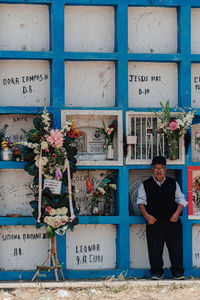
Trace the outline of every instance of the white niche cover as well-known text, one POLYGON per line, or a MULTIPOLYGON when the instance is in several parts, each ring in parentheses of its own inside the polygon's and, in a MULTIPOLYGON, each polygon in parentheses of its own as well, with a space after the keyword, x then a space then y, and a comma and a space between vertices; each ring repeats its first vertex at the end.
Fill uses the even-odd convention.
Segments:
POLYGON ((0 106, 44 106, 44 98, 47 98, 46 104, 49 105, 50 93, 50 66, 49 61, 39 60, 0 60, 0 106))
POLYGON ((65 51, 86 52, 114 52, 114 7, 110 6, 65 6, 65 51))
POLYGON ((84 132, 84 136, 80 137, 79 139, 75 140, 74 145, 77 147, 78 151, 77 155, 78 165, 107 165, 105 166, 122 165, 123 163, 123 147, 122 124, 122 111, 112 110, 62 110, 61 115, 62 127, 66 121, 72 119, 76 125, 78 129, 84 132), (111 125, 113 121, 117 121, 117 130, 114 136, 114 156, 113 160, 106 159, 106 152, 104 149, 105 140, 103 135, 100 130, 103 126, 103 120, 106 126, 111 125))
POLYGON ((192 64, 191 65, 191 106, 194 107, 200 107, 200 64, 198 63, 194 63, 192 64))
POLYGON ((128 42, 129 52, 142 53, 173 53, 177 52, 177 12, 176 8, 156 7, 129 7, 128 12, 128 42))
POLYGON ((200 38, 199 34, 200 24, 200 8, 191 8, 191 53, 195 54, 195 53, 199 54, 200 52, 200 38))
POLYGON ((115 107, 115 63, 111 61, 66 61, 65 64, 65 105, 68 107, 115 107))
POLYGON ((0 226, 0 250, 1 254, 0 259, 0 269, 5 271, 14 270, 35 270, 37 265, 39 265, 43 262, 46 257, 48 253, 50 240, 45 239, 45 228, 36 229, 35 226, 0 226))
POLYGON ((12 4, 0 4, 0 50, 33 51, 49 51, 49 5, 34 5, 12 4))
POLYGON ((196 268, 200 269, 200 224, 193 224, 192 227, 192 253, 193 267, 196 268))
POLYGON ((128 67, 128 101, 129 107, 147 107, 147 108, 160 106, 160 101, 164 102, 163 103, 169 99, 170 107, 176 107, 178 103, 178 71, 176 63, 166 63, 144 62, 129 62, 128 67))
POLYGON ((32 216, 32 209, 29 202, 33 200, 33 196, 30 193, 29 185, 32 183, 33 177, 29 175, 26 171, 22 170, 14 169, 1 169, 0 172, 0 216, 5 216, 8 214, 20 214, 23 216, 32 216))
MULTIPOLYGON (((153 156, 162 155, 168 158, 168 144, 166 139, 163 134, 159 134, 157 131, 157 118, 154 113, 146 112, 130 112, 126 112, 126 131, 127 151, 126 164, 150 164, 152 160, 153 156)), ((179 140, 179 148, 178 159, 172 160, 167 159, 167 164, 184 164, 185 160, 184 137, 183 135, 179 140)), ((174 113, 175 116, 178 113, 174 113)))
POLYGON ((67 261, 66 263, 67 269, 80 270, 85 270, 108 269, 116 269, 116 225, 79 225, 75 227, 74 232, 66 232, 66 239, 67 261))
MULTIPOLYGON (((146 225, 144 224, 136 224, 134 225, 130 225, 130 268, 137 269, 143 269, 150 268, 148 257, 147 245, 146 236, 146 225)), ((169 257, 167 249, 165 244, 164 248, 164 252, 163 256, 164 260, 164 268, 166 267, 170 267, 171 263, 170 265, 169 257)))
POLYGON ((34 128, 33 121, 35 117, 35 115, 27 114, 4 114, 0 115, 0 130, 5 129, 5 138, 9 139, 10 141, 15 143, 19 142, 23 142, 27 140, 26 136, 26 132, 34 128))

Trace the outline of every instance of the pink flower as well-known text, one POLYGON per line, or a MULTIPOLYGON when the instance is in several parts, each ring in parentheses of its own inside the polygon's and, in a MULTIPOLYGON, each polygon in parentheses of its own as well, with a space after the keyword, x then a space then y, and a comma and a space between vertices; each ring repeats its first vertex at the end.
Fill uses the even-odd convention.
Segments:
POLYGON ((174 120, 172 120, 169 125, 169 126, 173 132, 174 131, 177 129, 177 122, 174 120))
POLYGON ((46 213, 47 211, 49 214, 52 209, 52 207, 51 206, 47 206, 45 209, 46 213))
POLYGON ((54 227, 58 227, 59 225, 58 221, 57 223, 56 221, 54 224, 54 227))
POLYGON ((46 151, 48 154, 49 150, 50 149, 45 149, 45 153, 46 151))
POLYGON ((66 222, 66 220, 62 219, 61 221, 64 225, 66 222))
POLYGON ((52 155, 53 160, 54 159, 56 158, 56 154, 54 152, 52 155))
POLYGON ((62 177, 62 173, 60 169, 58 169, 60 168, 56 169, 55 174, 56 180, 58 180, 62 179, 63 175, 62 177))
POLYGON ((58 147, 58 148, 62 147, 64 138, 63 139, 63 135, 58 129, 54 130, 52 129, 50 132, 50 136, 47 137, 47 142, 51 144, 52 147, 58 147))

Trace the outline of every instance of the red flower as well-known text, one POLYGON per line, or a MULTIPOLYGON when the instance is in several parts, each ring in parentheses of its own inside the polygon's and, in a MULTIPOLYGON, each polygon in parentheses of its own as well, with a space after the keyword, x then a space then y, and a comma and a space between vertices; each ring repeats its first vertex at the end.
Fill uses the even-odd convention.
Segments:
POLYGON ((89 192, 92 192, 93 190, 93 186, 90 179, 88 175, 86 175, 86 185, 89 192))
POLYGON ((49 214, 52 209, 52 207, 51 206, 47 206, 45 209, 46 213, 47 211, 49 214))
POLYGON ((56 158, 56 154, 54 152, 52 155, 53 160, 54 159, 56 158))

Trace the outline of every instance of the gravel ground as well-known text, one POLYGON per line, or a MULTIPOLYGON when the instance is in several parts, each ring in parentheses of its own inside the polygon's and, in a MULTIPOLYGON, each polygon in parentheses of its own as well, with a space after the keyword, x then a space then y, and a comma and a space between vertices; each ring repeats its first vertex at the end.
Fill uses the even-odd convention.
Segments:
MULTIPOLYGON (((122 281, 114 280, 106 280, 104 281, 98 281, 84 282, 81 284, 78 282, 69 282, 57 284, 57 287, 44 287, 46 284, 39 283, 40 287, 35 286, 29 287, 23 287, 23 283, 20 288, 2 288, 3 284, 0 284, 0 300, 13 300, 11 299, 19 300, 23 299, 30 300, 54 300, 58 299, 77 300, 97 300, 110 299, 143 300, 200 300, 200 280, 194 280, 178 282, 176 281, 161 281, 157 282, 138 280, 126 280, 122 281)), ((56 283, 51 283, 45 286, 56 286, 56 283)), ((15 282, 12 287, 16 286, 15 282)))

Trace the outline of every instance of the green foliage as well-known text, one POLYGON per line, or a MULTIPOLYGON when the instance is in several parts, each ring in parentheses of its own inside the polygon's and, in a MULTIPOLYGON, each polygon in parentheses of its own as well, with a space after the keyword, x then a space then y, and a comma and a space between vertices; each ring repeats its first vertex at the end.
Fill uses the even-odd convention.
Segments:
POLYGON ((33 151, 26 151, 24 154, 24 160, 27 161, 34 161, 35 155, 33 151))
POLYGON ((28 168, 27 173, 28 171, 29 175, 34 176, 38 175, 38 169, 35 165, 35 163, 31 164, 28 168))
POLYGON ((46 231, 46 238, 50 239, 53 238, 54 234, 55 236, 55 231, 52 227, 48 225, 46 231))
POLYGON ((41 138, 41 134, 39 130, 35 129, 32 129, 27 133, 28 141, 34 143, 39 143, 41 138))

